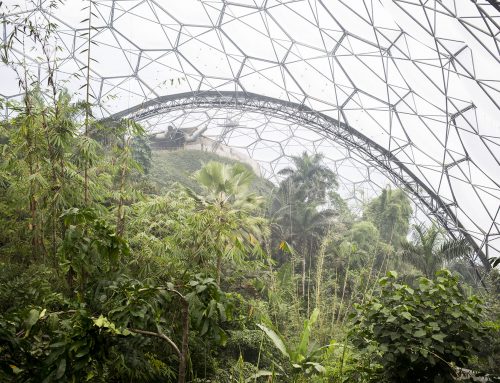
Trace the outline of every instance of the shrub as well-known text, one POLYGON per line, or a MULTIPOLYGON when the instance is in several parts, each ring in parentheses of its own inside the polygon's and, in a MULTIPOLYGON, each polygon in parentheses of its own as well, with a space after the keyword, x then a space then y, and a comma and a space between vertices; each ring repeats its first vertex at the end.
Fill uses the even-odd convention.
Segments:
POLYGON ((406 284, 398 283, 396 272, 390 272, 379 281, 381 288, 380 296, 373 298, 364 304, 357 306, 351 336, 357 347, 372 350, 377 353, 384 368, 382 373, 384 378, 391 382, 454 382, 455 371, 454 367, 466 367, 473 354, 479 350, 481 343, 486 337, 486 330, 482 325, 482 303, 477 297, 465 297, 458 285, 458 280, 447 270, 437 271, 435 280, 421 278, 414 289, 406 284))

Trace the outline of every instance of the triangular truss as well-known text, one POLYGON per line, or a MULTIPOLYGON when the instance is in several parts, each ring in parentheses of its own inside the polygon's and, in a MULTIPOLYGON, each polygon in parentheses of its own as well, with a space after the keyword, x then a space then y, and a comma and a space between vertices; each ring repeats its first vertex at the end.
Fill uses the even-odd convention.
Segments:
MULTIPOLYGON (((240 149, 260 163, 264 174, 272 179, 288 158, 305 150, 323 152, 340 177, 344 194, 361 200, 389 182, 404 187, 426 213, 435 217, 455 236, 468 235, 482 259, 500 254, 500 13, 496 1, 433 0, 181 0, 97 0, 85 3, 92 5, 91 89, 95 102, 95 113, 101 117, 124 116, 137 118, 153 130, 163 130, 167 125, 208 126, 206 135, 223 144, 240 149), (230 128, 221 128, 220 120, 226 117, 229 109, 237 116, 238 124, 230 128)), ((80 2, 68 1, 58 8, 49 7, 50 1, 11 1, 3 8, 5 21, 22 20, 27 14, 41 23, 58 23, 56 44, 62 48, 56 51, 58 80, 77 94, 82 82, 87 55, 85 12, 80 2)), ((0 68, 0 97, 16 98, 19 93, 13 72, 6 66, 0 68)), ((46 74, 43 62, 37 59, 37 52, 17 47, 17 59, 27 58, 33 72, 43 84, 46 74)), ((0 36, 6 40, 13 25, 4 22, 0 36)))

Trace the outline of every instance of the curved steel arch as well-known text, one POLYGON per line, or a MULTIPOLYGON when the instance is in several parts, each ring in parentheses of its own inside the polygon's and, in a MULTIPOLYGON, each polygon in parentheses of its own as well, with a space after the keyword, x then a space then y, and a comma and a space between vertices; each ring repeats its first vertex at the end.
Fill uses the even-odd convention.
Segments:
POLYGON ((467 239, 485 268, 489 271, 490 265, 486 256, 476 242, 466 230, 448 204, 444 202, 440 196, 434 192, 423 182, 402 162, 390 151, 386 149, 348 124, 316 111, 304 105, 249 92, 215 91, 207 91, 196 93, 188 92, 159 97, 127 109, 112 115, 103 121, 117 120, 123 118, 128 118, 138 121, 179 109, 218 108, 245 110, 273 115, 311 129, 337 142, 348 149, 357 152, 370 164, 386 172, 395 184, 403 188, 418 199, 425 208, 448 232, 453 239, 461 235, 467 239))

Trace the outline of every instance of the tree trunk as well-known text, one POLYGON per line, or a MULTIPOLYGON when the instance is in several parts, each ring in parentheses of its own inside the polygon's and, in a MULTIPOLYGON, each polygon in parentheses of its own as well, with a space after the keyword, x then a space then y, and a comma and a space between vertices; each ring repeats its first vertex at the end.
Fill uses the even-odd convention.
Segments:
POLYGON ((220 286, 221 278, 222 257, 222 256, 223 255, 219 254, 217 256, 216 273, 216 277, 217 285, 220 286))
MULTIPOLYGON (((29 224, 29 228, 32 234, 32 240, 31 238, 32 248, 32 252, 33 260, 37 260, 40 254, 42 254, 42 242, 40 236, 39 220, 38 207, 38 202, 36 198, 36 185, 33 179, 30 182, 29 205, 31 220, 29 224)), ((28 154, 28 162, 29 168, 30 178, 33 178, 34 174, 38 171, 38 166, 33 159, 32 154, 28 154)), ((36 153, 36 144, 32 148, 31 143, 32 145, 31 137, 28 137, 27 140, 29 149, 36 153)))
MULTIPOLYGON (((89 3, 88 27, 87 54, 87 63, 86 70, 87 68, 86 79, 86 94, 85 117, 85 129, 84 133, 85 137, 88 137, 89 131, 90 100, 90 76, 91 54, 91 41, 92 19, 92 0, 89 3)), ((88 205, 89 199, 89 184, 88 169, 89 167, 88 158, 86 158, 84 168, 84 199, 85 205, 88 205)))
MULTIPOLYGON (((49 162, 51 170, 52 191, 53 197, 52 203, 51 232, 51 240, 52 256, 55 260, 57 247, 56 241, 57 235, 57 217, 58 215, 56 194, 60 192, 58 186, 56 170, 55 166, 56 158, 53 147, 50 142, 49 135, 49 129, 46 117, 45 112, 42 112, 43 124, 43 129, 45 136, 46 141, 49 154, 49 162)), ((57 105, 56 101, 54 104, 57 105)))
POLYGON ((187 362, 189 350, 189 303, 183 298, 181 302, 183 306, 182 309, 182 320, 183 324, 182 331, 182 341, 180 353, 179 364, 178 383, 186 383, 186 372, 187 362))
POLYGON ((122 236, 124 232, 125 227, 124 206, 124 200, 123 196, 125 189, 126 166, 122 164, 121 168, 120 179, 120 186, 119 190, 120 194, 119 203, 117 211, 117 220, 116 229, 117 235, 122 236))
POLYGON ((304 299, 306 295, 306 262, 307 254, 306 250, 307 248, 307 244, 303 246, 302 257, 302 295, 304 299))
POLYGON ((178 372, 178 383, 185 383, 187 374, 187 362, 189 355, 189 327, 190 323, 189 319, 189 303, 185 297, 181 293, 176 290, 170 289, 166 289, 178 296, 182 307, 181 313, 182 327, 182 340, 180 349, 172 340, 160 331, 154 332, 140 329, 130 328, 128 329, 133 332, 144 335, 156 337, 163 339, 172 347, 179 359, 178 372))
POLYGON ((32 246, 32 252, 33 260, 36 260, 38 258, 39 250, 38 252, 39 246, 38 232, 37 221, 37 202, 35 198, 31 192, 30 200, 30 204, 29 202, 30 208, 31 221, 29 227, 32 233, 32 240, 31 238, 32 246))

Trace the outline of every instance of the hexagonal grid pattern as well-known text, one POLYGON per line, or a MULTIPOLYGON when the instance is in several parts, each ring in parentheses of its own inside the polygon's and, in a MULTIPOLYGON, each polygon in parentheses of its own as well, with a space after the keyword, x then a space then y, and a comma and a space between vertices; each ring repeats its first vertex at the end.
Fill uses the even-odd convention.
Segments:
MULTIPOLYGON (((91 90, 95 100, 95 113, 101 117, 126 116, 137 118, 153 130, 160 130, 171 124, 176 127, 207 126, 206 135, 221 143, 241 149, 261 163, 264 174, 272 178, 286 162, 286 158, 303 150, 323 152, 342 180, 344 190, 355 196, 358 190, 375 191, 390 181, 407 189, 426 213, 434 216, 455 236, 461 233, 471 237, 480 257, 498 255, 500 247, 500 87, 499 9, 493 1, 433 0, 328 0, 185 0, 181 1, 125 0, 100 0, 91 2, 94 15, 92 21, 92 68, 91 90)), ((83 81, 74 74, 84 75, 82 68, 87 59, 86 40, 81 34, 87 26, 79 22, 87 16, 79 4, 71 0, 58 9, 47 9, 48 0, 40 0, 35 8, 23 3, 5 13, 4 20, 28 15, 42 22, 56 22, 59 26, 55 43, 64 49, 55 52, 59 80, 76 93, 83 81)), ((4 66, 0 70, 1 94, 8 98, 19 94, 13 74, 4 66)), ((37 53, 26 50, 16 52, 19 59, 27 58, 35 76, 42 82, 46 76, 43 64, 36 59, 37 53)), ((10 25, 3 24, 3 40, 8 37, 10 25)))

